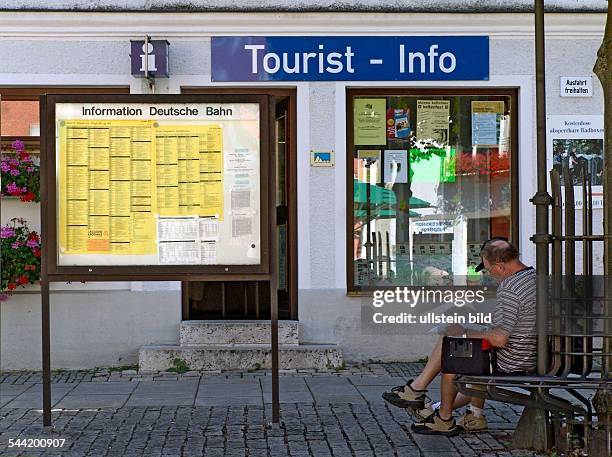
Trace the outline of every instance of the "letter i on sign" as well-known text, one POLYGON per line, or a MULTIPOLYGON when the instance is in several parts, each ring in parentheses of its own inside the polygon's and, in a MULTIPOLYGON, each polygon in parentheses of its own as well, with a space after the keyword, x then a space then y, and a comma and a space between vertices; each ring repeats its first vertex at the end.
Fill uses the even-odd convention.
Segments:
POLYGON ((141 66, 140 71, 157 71, 155 60, 155 56, 153 53, 154 48, 152 43, 145 43, 142 47, 143 54, 140 55, 141 59, 141 66), (147 68, 145 68, 146 63, 147 59, 147 52, 148 56, 147 68))

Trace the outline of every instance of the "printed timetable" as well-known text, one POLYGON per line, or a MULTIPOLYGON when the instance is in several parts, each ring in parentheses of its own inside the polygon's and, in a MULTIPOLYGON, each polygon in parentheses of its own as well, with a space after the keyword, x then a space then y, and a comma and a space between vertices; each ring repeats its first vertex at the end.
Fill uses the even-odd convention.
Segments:
POLYGON ((177 127, 158 127, 151 121, 132 121, 110 120, 106 121, 65 121, 61 128, 60 159, 65 170, 65 180, 60 183, 60 198, 65 201, 65 216, 59 228, 66 228, 61 235, 61 251, 70 254, 88 253, 141 254, 155 253, 155 215, 170 216, 198 215, 223 218, 223 170, 221 129, 217 126, 177 127))

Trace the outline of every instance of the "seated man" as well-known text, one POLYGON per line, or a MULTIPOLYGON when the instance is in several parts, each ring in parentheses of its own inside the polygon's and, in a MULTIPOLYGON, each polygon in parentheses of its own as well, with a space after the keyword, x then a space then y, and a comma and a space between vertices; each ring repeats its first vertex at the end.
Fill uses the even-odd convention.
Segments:
MULTIPOLYGON (((505 239, 496 238, 489 240, 483 244, 481 251, 482 262, 477 266, 476 271, 486 270, 499 285, 496 295, 496 304, 493 314, 492 329, 483 332, 467 331, 458 325, 449 326, 446 333, 450 336, 464 335, 468 337, 486 339, 495 347, 496 359, 495 374, 515 375, 532 373, 536 367, 536 274, 534 269, 523 264, 518 257, 518 250, 505 239)), ((442 374, 441 401, 430 405, 426 404, 426 388, 441 371, 442 350, 442 336, 437 342, 421 374, 413 380, 409 380, 406 385, 393 388, 391 392, 384 392, 383 398, 395 406, 412 409, 418 421, 411 426, 415 433, 453 435, 463 430, 470 431, 486 431, 487 424, 483 413, 484 399, 459 394, 454 383, 456 374, 442 374), (470 410, 455 424, 451 410, 470 404, 470 410)))

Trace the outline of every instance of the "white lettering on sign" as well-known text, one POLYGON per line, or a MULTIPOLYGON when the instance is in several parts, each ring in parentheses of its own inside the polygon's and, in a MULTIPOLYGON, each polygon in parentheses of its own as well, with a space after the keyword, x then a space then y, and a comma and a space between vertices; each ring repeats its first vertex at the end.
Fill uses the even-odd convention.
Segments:
POLYGON ((270 75, 276 73, 282 68, 285 73, 306 74, 315 72, 320 74, 329 73, 335 74, 340 73, 345 70, 349 73, 354 73, 354 71, 352 59, 355 55, 350 46, 346 46, 343 53, 337 52, 325 52, 323 43, 318 45, 319 52, 302 52, 288 53, 284 52, 280 54, 269 52, 265 53, 265 45, 245 44, 244 49, 251 52, 251 70, 252 74, 257 74, 259 70, 258 63, 261 55, 262 66, 263 70, 270 75))
POLYGON ((593 93, 592 76, 562 76, 560 79, 560 97, 592 97, 593 93))
POLYGON ((444 73, 452 73, 456 67, 456 56, 450 52, 446 52, 439 54, 438 50, 439 46, 436 44, 431 45, 427 53, 427 57, 421 52, 410 52, 406 55, 405 44, 399 45, 399 73, 406 73, 406 60, 408 60, 408 73, 415 73, 415 63, 418 59, 419 68, 416 72, 421 73, 435 73, 438 68, 444 73))
POLYGON ((157 71, 155 59, 156 59, 155 55, 153 54, 154 48, 153 44, 151 42, 143 44, 142 49, 143 54, 140 54, 141 60, 141 66, 140 71, 157 71))

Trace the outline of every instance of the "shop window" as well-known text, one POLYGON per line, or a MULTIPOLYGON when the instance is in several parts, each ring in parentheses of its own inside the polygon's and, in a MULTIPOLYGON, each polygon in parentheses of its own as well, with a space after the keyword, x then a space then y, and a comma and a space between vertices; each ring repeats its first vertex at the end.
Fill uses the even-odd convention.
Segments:
POLYGON ((517 226, 514 205, 516 190, 516 106, 514 93, 490 91, 481 94, 477 91, 387 91, 381 90, 349 90, 348 134, 349 174, 348 213, 349 241, 348 290, 355 292, 387 287, 433 285, 455 285, 479 283, 488 280, 473 270, 479 262, 479 247, 487 238, 502 236, 516 241, 517 226))

